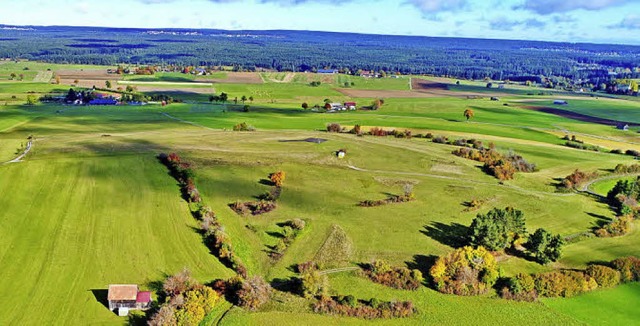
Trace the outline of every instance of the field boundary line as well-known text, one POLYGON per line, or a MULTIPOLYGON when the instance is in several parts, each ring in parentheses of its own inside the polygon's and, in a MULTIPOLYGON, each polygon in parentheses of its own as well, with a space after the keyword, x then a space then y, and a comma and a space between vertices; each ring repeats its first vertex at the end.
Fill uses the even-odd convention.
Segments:
POLYGON ((342 268, 338 268, 320 271, 318 272, 320 275, 324 275, 337 273, 349 271, 355 271, 361 269, 358 267, 344 267, 342 268))

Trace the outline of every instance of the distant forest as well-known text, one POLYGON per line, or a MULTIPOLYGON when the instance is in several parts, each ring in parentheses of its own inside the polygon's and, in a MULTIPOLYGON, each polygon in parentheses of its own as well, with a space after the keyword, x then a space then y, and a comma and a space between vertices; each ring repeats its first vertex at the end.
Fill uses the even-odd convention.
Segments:
POLYGON ((298 31, 237 31, 166 29, 162 30, 79 27, 13 27, 0 25, 0 58, 25 59, 59 63, 114 65, 123 63, 130 64, 213 66, 231 66, 238 70, 273 69, 279 71, 314 71, 318 69, 337 69, 343 71, 371 70, 407 74, 427 74, 469 79, 484 79, 523 81, 539 82, 546 77, 563 77, 575 81, 590 82, 596 85, 614 78, 640 78, 640 46, 560 43, 525 41, 371 35, 298 31))

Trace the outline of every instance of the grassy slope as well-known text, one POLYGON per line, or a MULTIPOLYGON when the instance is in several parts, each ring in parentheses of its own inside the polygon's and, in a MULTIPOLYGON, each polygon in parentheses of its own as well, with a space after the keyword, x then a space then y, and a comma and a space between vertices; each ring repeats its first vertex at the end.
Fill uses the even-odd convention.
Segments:
POLYGON ((552 309, 561 312, 570 316, 581 322, 593 325, 628 325, 637 324, 640 319, 640 313, 637 308, 640 303, 640 283, 634 283, 620 286, 614 289, 601 290, 576 297, 568 299, 544 299, 543 303, 552 309))

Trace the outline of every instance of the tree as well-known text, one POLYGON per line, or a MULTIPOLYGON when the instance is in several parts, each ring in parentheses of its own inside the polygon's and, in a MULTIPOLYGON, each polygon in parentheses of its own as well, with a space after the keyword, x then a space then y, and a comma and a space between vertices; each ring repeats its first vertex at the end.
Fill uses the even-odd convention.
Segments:
POLYGON ((239 305, 254 311, 270 300, 271 292, 271 287, 261 276, 255 276, 242 282, 239 289, 236 293, 239 305))
POLYGON ((286 176, 284 171, 279 171, 269 175, 270 180, 275 186, 280 187, 282 186, 286 176))
POLYGON ((35 95, 28 95, 26 100, 26 104, 31 106, 36 104, 37 103, 37 99, 35 95))
POLYGON ((537 261, 541 264, 545 264, 556 261, 560 258, 562 247, 564 242, 560 235, 553 235, 549 232, 539 227, 529 238, 529 241, 527 242, 526 247, 537 261))
POLYGON ((110 89, 112 86, 111 82, 108 80, 106 82, 105 80, 105 85, 107 89, 110 89))
POLYGON ((301 107, 306 110, 307 108, 308 110, 308 105, 305 101, 304 103, 302 103, 301 107))
POLYGON ((220 102, 221 100, 225 104, 228 99, 228 94, 223 92, 219 95, 220 102))
POLYGON ((56 75, 54 79, 54 83, 56 84, 60 84, 61 82, 60 76, 56 75))
POLYGON ((24 80, 24 74, 19 74, 19 80, 22 81, 24 80))
POLYGON ((477 246, 483 246, 490 250, 503 250, 510 246, 517 240, 524 237, 526 233, 525 220, 523 212, 510 207, 503 209, 494 208, 486 214, 478 214, 471 224, 469 239, 471 244, 477 246))
POLYGON ((244 94, 241 98, 241 102, 244 104, 247 100, 247 98, 244 94))
POLYGON ((496 262, 492 254, 483 247, 479 247, 475 249, 471 247, 462 247, 444 256, 439 257, 429 271, 438 291, 449 294, 466 295, 476 295, 486 293, 495 283, 499 275, 496 262))
POLYGON ((468 108, 466 108, 463 114, 467 121, 474 117, 474 111, 472 109, 468 108))
POLYGON ((372 109, 374 110, 377 110, 381 108, 384 103, 384 100, 380 99, 375 99, 372 105, 372 109))
POLYGON ((486 88, 492 88, 493 84, 489 82, 489 83, 486 84, 486 88))
POLYGON ((235 97, 234 100, 234 104, 238 105, 237 104, 238 102, 238 97, 235 97))
POLYGON ((74 83, 76 86, 79 82, 79 81, 77 78, 75 81, 74 79, 74 83))
POLYGON ((11 73, 10 76, 10 80, 12 80, 16 78, 17 77, 16 73, 11 73))
POLYGON ((127 91, 125 92, 131 93, 135 90, 134 89, 131 85, 127 85, 129 86, 126 86, 125 90, 127 91))
POLYGON ((326 110, 330 110, 332 107, 330 103, 325 103, 324 107, 326 110))
POLYGON ((251 96, 248 98, 250 102, 253 102, 254 100, 253 96, 251 96))

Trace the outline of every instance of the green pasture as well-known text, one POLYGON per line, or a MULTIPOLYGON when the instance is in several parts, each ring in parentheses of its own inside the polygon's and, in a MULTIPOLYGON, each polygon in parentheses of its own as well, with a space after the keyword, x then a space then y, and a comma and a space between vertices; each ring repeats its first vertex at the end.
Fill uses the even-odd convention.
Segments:
POLYGON ((574 320, 591 325, 631 325, 636 324, 640 318, 640 313, 637 308, 640 303, 640 284, 635 283, 631 284, 625 284, 613 289, 606 289, 597 291, 569 299, 543 299, 544 305, 558 312, 574 318, 574 320))
MULTIPOLYGON (((71 325, 127 323, 102 305, 108 283, 136 283, 152 291, 165 276, 187 267, 203 282, 232 276, 205 247, 177 185, 154 156, 161 152, 177 152, 194 166, 196 182, 205 202, 213 208, 233 243, 234 249, 253 275, 262 275, 270 281, 284 281, 295 275, 290 266, 316 258, 333 225, 341 226, 354 248, 339 266, 353 266, 379 258, 427 272, 435 257, 459 247, 474 216, 496 207, 512 206, 524 211, 529 232, 541 227, 564 236, 587 232, 600 222, 615 217, 609 206, 587 195, 556 192, 558 181, 578 168, 607 175, 618 163, 636 163, 630 156, 584 151, 562 146, 563 141, 550 131, 564 130, 599 137, 623 146, 640 143, 636 134, 520 108, 517 100, 531 98, 515 94, 495 103, 486 99, 434 98, 387 98, 381 110, 332 113, 317 113, 300 109, 300 103, 319 104, 324 100, 370 102, 373 98, 349 98, 334 89, 343 79, 311 88, 297 73, 290 83, 273 82, 257 85, 215 84, 215 91, 229 93, 229 99, 254 96, 248 112, 242 112, 242 105, 207 103, 207 94, 190 95, 196 103, 135 107, 33 106, 1 105, 4 98, 24 101, 27 95, 67 91, 60 86, 44 83, 0 82, 0 230, 0 293, 11 293, 11 300, 0 306, 0 324, 58 324, 71 325), (482 164, 453 156, 454 146, 437 144, 425 139, 399 139, 324 132, 327 123, 339 123, 348 128, 356 124, 460 138, 475 138, 504 152, 513 151, 539 167, 537 173, 517 174, 515 179, 501 183, 481 170, 482 164), (270 189, 260 181, 279 169, 287 173, 277 210, 261 216, 239 216, 227 206, 234 201, 250 201, 270 189), (302 217, 308 226, 277 262, 270 259, 266 253, 278 240, 281 222, 302 217), (411 184, 417 201, 374 208, 357 207, 358 202, 402 193, 404 184, 411 184), (32 152, 20 163, 6 164, 31 134, 36 138, 32 152), (258 128, 256 132, 232 132, 232 127, 243 121, 258 128), (486 202, 478 211, 467 212, 465 203, 475 198, 486 202), (461 113, 467 108, 474 109, 475 117, 467 122, 461 113), (344 160, 333 155, 339 148, 348 151, 344 160), (328 140, 320 144, 302 141, 314 137, 328 140)), ((607 310, 619 312, 614 324, 626 324, 639 318, 632 313, 637 285, 629 285, 572 298, 530 303, 506 302, 491 294, 485 297, 460 297, 440 294, 426 287, 414 292, 393 290, 371 282, 351 272, 331 274, 332 294, 352 294, 361 299, 412 300, 419 312, 410 319, 369 321, 312 314, 306 300, 279 290, 274 301, 256 313, 221 305, 207 321, 227 325, 266 324, 479 324, 599 324, 607 310)), ((587 263, 640 254, 638 235, 640 225, 636 221, 630 234, 617 238, 590 238, 568 244, 560 261, 545 267, 517 257, 502 255, 498 260, 506 276, 565 268, 584 268, 587 263)), ((353 88, 399 90, 409 79, 360 80, 359 76, 353 88)), ((635 102, 606 100, 617 114, 633 119, 635 102)), ((573 100, 580 108, 595 107, 598 99, 573 100)), ((614 181, 601 181, 591 188, 600 193, 614 181)), ((270 74, 269 78, 284 81, 287 75, 270 74)))

